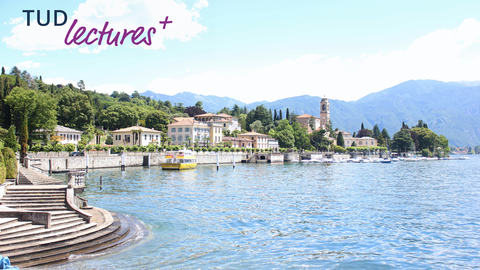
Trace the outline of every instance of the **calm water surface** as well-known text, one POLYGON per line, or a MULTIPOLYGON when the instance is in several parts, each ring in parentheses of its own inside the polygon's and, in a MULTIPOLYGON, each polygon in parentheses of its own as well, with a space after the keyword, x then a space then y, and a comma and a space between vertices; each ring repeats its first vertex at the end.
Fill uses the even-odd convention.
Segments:
POLYGON ((86 191, 82 196, 95 206, 135 217, 144 222, 150 233, 144 240, 121 251, 107 255, 76 259, 60 268, 81 269, 207 269, 211 268, 230 269, 318 268, 323 269, 378 269, 411 268, 418 269, 445 268, 464 269, 480 267, 480 157, 472 156, 470 161, 437 161, 412 163, 372 164, 287 164, 283 165, 261 164, 238 164, 234 171, 230 165, 221 166, 217 173, 216 166, 200 165, 193 171, 162 171, 160 167, 144 168, 129 168, 123 173, 118 169, 93 170, 88 174, 86 191), (99 188, 99 177, 103 175, 103 190, 99 188))

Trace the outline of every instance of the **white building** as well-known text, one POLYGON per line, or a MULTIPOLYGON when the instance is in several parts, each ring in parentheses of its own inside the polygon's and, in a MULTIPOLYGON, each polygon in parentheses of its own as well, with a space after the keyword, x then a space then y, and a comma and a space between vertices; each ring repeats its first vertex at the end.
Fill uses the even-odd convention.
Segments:
POLYGON ((117 146, 121 145, 126 146, 131 146, 135 145, 142 146, 146 146, 151 143, 156 143, 161 144, 161 131, 154 130, 153 128, 151 129, 145 127, 137 126, 133 126, 131 127, 125 128, 112 131, 113 137, 113 145, 117 146))
POLYGON ((80 140, 81 140, 81 136, 82 132, 77 130, 72 129, 64 126, 57 125, 54 130, 54 132, 55 136, 60 137, 61 141, 59 142, 64 145, 67 144, 71 143, 77 145, 80 140))

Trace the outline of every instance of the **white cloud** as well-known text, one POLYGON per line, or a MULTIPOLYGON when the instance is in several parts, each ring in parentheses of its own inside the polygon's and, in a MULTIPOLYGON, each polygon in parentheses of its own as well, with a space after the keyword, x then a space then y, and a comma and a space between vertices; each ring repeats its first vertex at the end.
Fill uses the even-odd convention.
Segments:
POLYGON ((136 90, 133 86, 124 84, 123 85, 119 84, 103 84, 105 85, 100 85, 92 87, 86 87, 86 89, 92 90, 96 90, 94 91, 102 93, 110 94, 114 91, 118 91, 119 93, 124 92, 130 94, 131 94, 136 90))
POLYGON ((90 54, 91 52, 88 47, 83 47, 78 49, 79 53, 86 54, 90 54))
POLYGON ((24 52, 23 55, 26 56, 44 56, 47 54, 41 54, 34 52, 24 52))
POLYGON ((23 70, 28 69, 40 67, 41 65, 40 63, 31 61, 26 61, 18 63, 16 65, 19 69, 23 70))
POLYGON ((75 87, 77 82, 78 81, 70 80, 66 79, 62 77, 58 77, 54 78, 47 78, 42 80, 47 84, 52 84, 57 85, 55 84, 69 85, 67 84, 72 83, 75 87))
POLYGON ((372 55, 363 54, 353 58, 344 58, 336 56, 310 55, 304 55, 294 59, 286 59, 254 73, 232 74, 216 71, 212 71, 196 74, 188 74, 181 78, 157 78, 148 85, 146 89, 167 94, 173 94, 186 91, 207 95, 229 96, 247 102, 266 100, 270 101, 302 94, 317 96, 325 95, 330 98, 345 100, 356 100, 372 92, 379 91, 405 81, 413 79, 431 79, 445 81, 464 81, 480 80, 478 69, 480 65, 480 46, 474 46, 480 42, 480 23, 474 19, 467 19, 457 28, 452 30, 442 29, 435 31, 417 39, 407 48, 403 50, 384 53, 380 52, 372 55))
POLYGON ((14 25, 19 24, 23 22, 24 20, 24 18, 23 17, 20 17, 16 18, 10 18, 10 22, 7 24, 14 25))
MULTIPOLYGON (((124 30, 135 30, 139 27, 144 27, 145 31, 140 37, 147 37, 148 28, 155 27, 156 33, 151 32, 152 43, 149 47, 143 43, 138 46, 146 49, 165 49, 163 42, 168 39, 173 40, 189 41, 200 33, 207 30, 205 26, 200 25, 197 21, 200 16, 200 9, 208 6, 208 2, 204 0, 198 1, 190 11, 182 1, 170 0, 159 1, 154 0, 124 1, 102 0, 88 0, 84 3, 80 4, 66 24, 60 27, 51 25, 44 27, 39 26, 36 20, 31 20, 29 27, 25 21, 13 27, 11 36, 2 37, 2 41, 6 43, 9 48, 27 51, 48 50, 55 50, 69 48, 78 48, 76 44, 66 45, 64 40, 68 31, 74 20, 79 19, 70 36, 69 41, 80 26, 86 27, 87 32, 94 28, 99 30, 103 29, 105 22, 109 23, 108 27, 120 32, 120 41, 124 30), (159 21, 164 21, 167 16, 172 23, 168 24, 164 30, 159 21)), ((95 54, 104 49, 98 49, 96 43, 88 46, 95 54)), ((122 46, 131 45, 131 35, 129 35, 122 46)), ((104 38, 101 45, 106 44, 106 38, 104 38)), ((137 46, 129 46, 135 49, 137 46)), ((59 18, 60 23, 63 18, 59 18)), ((90 40, 94 39, 93 35, 90 40)))

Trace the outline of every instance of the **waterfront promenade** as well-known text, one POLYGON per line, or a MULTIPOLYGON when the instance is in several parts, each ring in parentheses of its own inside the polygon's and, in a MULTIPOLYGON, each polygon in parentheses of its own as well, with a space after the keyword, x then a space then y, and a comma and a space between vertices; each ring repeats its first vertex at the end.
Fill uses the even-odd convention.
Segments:
POLYGON ((72 255, 90 254, 114 247, 126 242, 137 234, 137 230, 142 229, 140 222, 130 217, 98 208, 89 206, 85 200, 75 195, 78 182, 65 184, 61 181, 21 167, 19 173, 19 185, 7 185, 5 194, 0 194, 0 255, 9 257, 12 264, 18 267, 27 267, 64 262, 72 255))

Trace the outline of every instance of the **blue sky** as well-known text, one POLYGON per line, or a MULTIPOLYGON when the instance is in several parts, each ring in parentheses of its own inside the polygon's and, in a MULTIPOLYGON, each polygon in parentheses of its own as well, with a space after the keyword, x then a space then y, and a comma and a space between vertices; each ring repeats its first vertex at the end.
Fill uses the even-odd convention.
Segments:
POLYGON ((282 98, 307 94, 345 100, 355 100, 372 92, 379 91, 410 79, 433 79, 445 81, 479 80, 480 50, 480 1, 224 1, 176 1, 172 0, 154 1, 27 1, 17 2, 0 0, 0 64, 9 71, 15 64, 50 83, 74 83, 83 78, 88 89, 109 93, 114 90, 129 92, 150 90, 170 95, 185 91, 208 95, 228 96, 246 102, 265 100, 272 101, 282 98), (134 30, 138 27, 155 27, 157 31, 150 46, 135 46, 129 41, 117 47, 92 45, 68 46, 62 42, 74 19, 78 19, 78 26, 101 29, 107 20, 115 31, 134 30), (26 26, 24 9, 41 10, 41 17, 45 22, 46 10, 63 10, 69 15, 66 25, 39 27, 34 20, 31 26, 26 26), (157 22, 166 17, 174 22, 163 30, 157 22))

